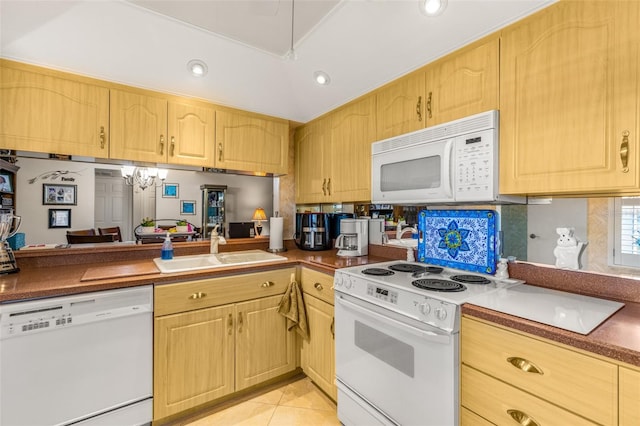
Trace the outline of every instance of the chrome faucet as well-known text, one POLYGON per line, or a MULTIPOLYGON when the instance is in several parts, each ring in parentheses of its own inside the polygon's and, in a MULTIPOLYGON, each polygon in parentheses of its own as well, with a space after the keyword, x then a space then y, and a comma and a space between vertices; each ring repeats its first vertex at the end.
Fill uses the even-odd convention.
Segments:
POLYGON ((404 234, 408 232, 414 233, 418 232, 416 227, 407 226, 406 222, 404 221, 399 221, 397 225, 396 234, 396 239, 401 239, 404 234), (404 224, 405 228, 403 230, 403 226, 404 224))

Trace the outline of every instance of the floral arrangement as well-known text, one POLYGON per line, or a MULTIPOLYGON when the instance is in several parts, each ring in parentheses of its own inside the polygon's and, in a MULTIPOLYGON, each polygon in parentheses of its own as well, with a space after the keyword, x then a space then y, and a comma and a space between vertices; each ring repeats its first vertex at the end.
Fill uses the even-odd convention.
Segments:
POLYGON ((148 217, 146 217, 141 220, 141 226, 146 227, 154 227, 155 225, 155 221, 152 219, 148 217))
POLYGON ((177 226, 187 226, 188 222, 185 220, 177 220, 176 223, 177 226))

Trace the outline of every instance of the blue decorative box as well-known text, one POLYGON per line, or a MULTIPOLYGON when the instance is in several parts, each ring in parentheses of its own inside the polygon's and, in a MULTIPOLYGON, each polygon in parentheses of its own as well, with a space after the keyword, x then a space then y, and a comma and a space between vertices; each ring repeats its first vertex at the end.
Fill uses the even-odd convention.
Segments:
POLYGON ((7 239, 9 245, 12 250, 18 250, 22 247, 25 246, 25 233, 16 233, 11 237, 7 239))
POLYGON ((492 210, 424 210, 419 213, 418 227, 420 236, 418 244, 418 260, 425 263, 447 267, 489 274, 494 274, 496 269, 497 235, 497 213, 492 210))

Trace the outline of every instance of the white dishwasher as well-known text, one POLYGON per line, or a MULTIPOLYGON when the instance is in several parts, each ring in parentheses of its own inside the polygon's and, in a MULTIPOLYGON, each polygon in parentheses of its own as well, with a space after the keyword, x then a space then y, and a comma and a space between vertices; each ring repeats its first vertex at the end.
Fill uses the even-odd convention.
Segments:
POLYGON ((152 419, 152 360, 153 292, 152 285, 126 289, 114 290, 4 304, 0 304, 0 426, 81 425, 111 425, 126 426, 150 423, 152 419))

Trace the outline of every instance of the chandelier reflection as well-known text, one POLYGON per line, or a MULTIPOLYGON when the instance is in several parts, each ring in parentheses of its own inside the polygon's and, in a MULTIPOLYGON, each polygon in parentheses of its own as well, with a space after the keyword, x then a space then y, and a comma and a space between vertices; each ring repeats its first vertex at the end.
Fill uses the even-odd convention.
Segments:
POLYGON ((154 185, 155 187, 156 177, 163 181, 167 178, 168 170, 163 169, 142 167, 128 166, 122 166, 121 169, 122 176, 127 184, 133 186, 138 185, 143 190, 154 185))

